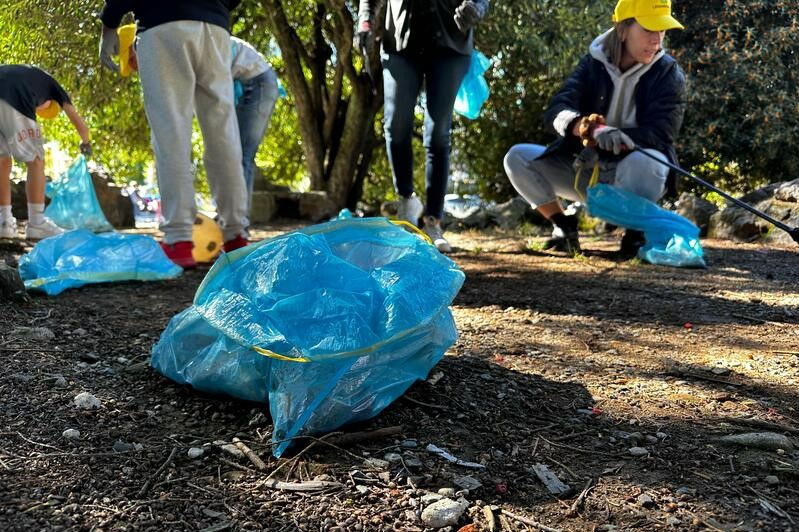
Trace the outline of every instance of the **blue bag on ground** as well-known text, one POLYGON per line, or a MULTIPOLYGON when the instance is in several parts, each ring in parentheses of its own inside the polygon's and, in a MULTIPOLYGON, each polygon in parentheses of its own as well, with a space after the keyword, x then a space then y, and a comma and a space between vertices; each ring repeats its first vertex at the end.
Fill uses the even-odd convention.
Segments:
POLYGON ((627 191, 605 184, 599 184, 587 190, 587 209, 589 214, 619 226, 644 232, 646 243, 638 252, 639 258, 653 264, 680 267, 706 267, 699 238, 700 231, 698 227, 684 217, 660 207, 653 202, 627 191))
POLYGON ((81 154, 65 173, 56 180, 47 184, 47 195, 51 200, 45 211, 45 215, 55 222, 58 226, 68 230, 82 228, 95 232, 113 231, 113 228, 104 215, 96 195, 91 176, 86 163, 85 157, 81 154))
POLYGON ((454 111, 465 117, 473 120, 479 117, 482 106, 489 96, 489 87, 487 82, 484 77, 484 74, 491 65, 491 61, 483 54, 477 50, 473 50, 469 69, 460 86, 457 94, 454 106, 454 111))
POLYGON ((463 283, 464 275, 452 261, 438 252, 433 246, 387 220, 386 219, 341 219, 292 232, 219 257, 198 290, 193 307, 173 318, 152 353, 152 366, 169 378, 205 391, 220 392, 230 396, 263 401, 267 392, 273 424, 274 456, 280 456, 295 437, 334 430, 342 425, 374 417, 418 380, 423 379, 458 337, 449 306, 463 283))
POLYGON ((78 229, 39 241, 30 252, 22 256, 19 261, 19 271, 26 288, 43 291, 49 295, 56 295, 67 289, 93 283, 134 280, 147 281, 177 278, 183 270, 169 260, 157 242, 151 236, 114 233, 105 233, 97 235, 86 229, 78 229))

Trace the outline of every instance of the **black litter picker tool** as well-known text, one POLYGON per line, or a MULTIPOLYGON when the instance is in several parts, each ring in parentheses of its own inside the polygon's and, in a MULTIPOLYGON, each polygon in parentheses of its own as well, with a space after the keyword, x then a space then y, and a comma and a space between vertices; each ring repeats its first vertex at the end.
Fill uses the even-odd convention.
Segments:
POLYGON ((690 173, 678 166, 666 161, 660 159, 640 148, 636 147, 634 150, 666 166, 672 170, 693 180, 705 187, 715 192, 727 200, 740 207, 765 220, 782 230, 788 233, 795 242, 799 244, 799 227, 793 227, 793 228, 744 202, 731 196, 708 182, 690 173))

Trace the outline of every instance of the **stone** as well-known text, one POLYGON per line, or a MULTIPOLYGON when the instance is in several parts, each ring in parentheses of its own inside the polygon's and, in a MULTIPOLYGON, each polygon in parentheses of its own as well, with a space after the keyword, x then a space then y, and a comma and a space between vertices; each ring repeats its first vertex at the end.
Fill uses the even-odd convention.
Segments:
POLYGON ((9 333, 12 338, 19 338, 37 341, 49 341, 55 339, 55 335, 51 329, 44 327, 17 327, 9 333))
POLYGON ((695 224, 700 228, 700 233, 703 237, 707 234, 711 216, 719 210, 717 206, 710 202, 694 195, 684 192, 679 198, 675 204, 675 209, 677 213, 686 218, 695 224))
POLYGON ((774 198, 781 201, 788 202, 799 203, 799 178, 794 180, 780 184, 775 191, 774 198))
POLYGON ((767 450, 778 451, 780 448, 786 452, 791 452, 796 448, 792 440, 785 435, 777 433, 762 432, 760 433, 748 433, 724 436, 719 439, 720 442, 767 450))
POLYGON ((116 440, 113 445, 113 450, 116 452, 128 452, 134 450, 135 448, 134 444, 128 443, 121 440, 116 440))
POLYGON ((455 525, 468 507, 469 503, 465 499, 461 498, 457 501, 447 498, 435 502, 422 511, 421 519, 425 526, 433 528, 440 528, 455 525))
POLYGON ((633 447, 628 450, 628 451, 630 455, 637 457, 644 457, 649 455, 649 451, 645 448, 641 447, 633 447))
POLYGON ((98 409, 101 407, 101 401, 97 397, 90 393, 86 392, 83 392, 74 397, 74 403, 77 408, 89 410, 98 409))
POLYGON ((773 475, 769 475, 764 478, 764 481, 768 484, 772 486, 777 486, 780 482, 780 481, 778 477, 773 475))
POLYGON ((78 440, 80 437, 80 431, 76 429, 67 429, 63 431, 62 435, 65 439, 72 440, 78 440))
POLYGON ((637 497, 636 502, 641 506, 645 508, 654 508, 656 505, 652 497, 647 494, 642 494, 637 497))
POLYGON ((197 447, 193 447, 188 450, 187 454, 190 459, 195 459, 199 458, 203 456, 205 452, 203 448, 197 447))
POLYGON ((458 487, 466 490, 473 491, 482 487, 482 483, 477 479, 473 477, 469 476, 460 476, 456 475, 453 479, 453 483, 458 487))
POLYGON ((98 201, 103 212, 109 223, 115 228, 119 229, 135 227, 135 222, 133 204, 129 196, 122 194, 124 188, 115 184, 109 176, 101 171, 93 171, 91 174, 93 184, 98 201))
POLYGON ((441 488, 438 490, 438 494, 442 495, 444 497, 454 497, 455 495, 455 491, 454 489, 449 487, 444 487, 446 488, 441 488))
POLYGON ((278 212, 277 201, 274 193, 267 191, 254 191, 252 197, 252 201, 249 218, 251 223, 260 224, 267 223, 274 219, 278 212))
POLYGON ((31 302, 19 273, 18 269, 10 266, 4 260, 0 260, 0 301, 8 301, 18 304, 27 304, 31 302))

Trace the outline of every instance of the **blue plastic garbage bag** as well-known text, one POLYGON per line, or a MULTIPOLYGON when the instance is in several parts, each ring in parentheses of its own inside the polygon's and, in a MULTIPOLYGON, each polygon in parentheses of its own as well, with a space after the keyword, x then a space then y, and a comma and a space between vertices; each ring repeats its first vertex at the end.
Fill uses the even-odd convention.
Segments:
POLYGON ((86 163, 85 157, 81 154, 64 174, 47 186, 47 195, 51 200, 45 211, 45 215, 51 219, 59 226, 67 230, 82 228, 95 232, 113 231, 113 228, 104 215, 96 195, 91 176, 86 163))
MULTIPOLYGON (((193 308, 174 318, 153 351, 152 366, 171 379, 210 391, 220 391, 230 396, 254 398, 249 384, 262 381, 267 390, 273 424, 274 455, 281 456, 294 437, 330 431, 342 425, 374 417, 418 380, 424 378, 458 336, 449 307, 465 278, 456 265, 425 241, 382 218, 365 219, 341 219, 295 231, 221 256, 198 289, 193 308), (228 339, 213 345, 220 363, 201 353, 209 374, 188 378, 183 368, 193 359, 175 336, 176 332, 189 336, 191 330, 206 330, 206 324, 228 339), (198 377, 206 383, 214 382, 214 367, 233 368, 236 364, 248 366, 239 372, 242 384, 227 381, 225 391, 195 384, 198 377), (257 367, 254 356, 270 361, 257 367), (181 327, 181 320, 191 322, 181 327)), ((201 342, 207 347, 217 341, 210 338, 201 342)))
POLYGON ((479 117, 482 106, 489 96, 489 87, 487 82, 484 77, 484 74, 491 65, 491 61, 483 54, 475 49, 472 53, 470 67, 459 88, 454 106, 455 111, 465 117, 473 120, 479 117))
POLYGON ((587 209, 589 214, 619 226, 645 232, 646 243, 638 252, 639 258, 653 264, 681 267, 706 267, 699 238, 700 231, 698 227, 680 215, 662 208, 653 202, 627 191, 605 184, 599 184, 587 190, 587 209))
POLYGON ((51 295, 56 295, 67 289, 93 283, 134 280, 149 281, 175 278, 181 274, 182 269, 170 261, 156 241, 151 236, 113 233, 94 234, 87 229, 78 229, 45 239, 37 243, 31 251, 20 258, 19 271, 27 289, 39 290, 51 295))
POLYGON ((162 335, 161 340, 154 350, 151 364, 160 373, 179 383, 192 385, 195 389, 214 394, 225 394, 239 399, 265 403, 268 399, 269 371, 272 359, 239 344, 212 327, 200 316, 195 307, 191 306, 173 318, 162 335))

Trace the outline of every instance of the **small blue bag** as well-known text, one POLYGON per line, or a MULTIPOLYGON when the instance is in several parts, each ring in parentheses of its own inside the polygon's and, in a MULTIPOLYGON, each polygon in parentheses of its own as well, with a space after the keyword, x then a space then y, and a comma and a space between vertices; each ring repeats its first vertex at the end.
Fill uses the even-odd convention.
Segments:
POLYGON ((218 259, 199 288, 193 306, 173 319, 152 352, 151 366, 176 382, 189 384, 198 389, 258 401, 268 399, 273 425, 274 456, 280 456, 295 437, 334 430, 345 424, 372 418, 407 390, 417 380, 423 379, 458 337, 449 307, 465 278, 459 268, 428 243, 385 219, 343 219, 305 228, 225 254, 218 259))
POLYGON ((638 258, 653 264, 681 267, 706 267, 699 238, 700 231, 698 227, 685 218, 673 212, 663 209, 653 202, 627 191, 605 184, 599 184, 588 189, 587 194, 587 209, 589 214, 619 226, 644 232, 646 243, 638 252, 638 258))
POLYGON ((489 96, 489 86, 485 79, 484 74, 491 65, 491 61, 483 54, 475 49, 472 53, 471 58, 470 67, 459 88, 454 105, 454 111, 465 117, 473 120, 479 117, 482 106, 489 96))
POLYGON ((82 228, 95 232, 102 232, 113 231, 113 228, 106 218, 98 201, 84 155, 80 155, 65 173, 52 183, 48 183, 46 191, 48 196, 51 200, 44 213, 48 217, 60 227, 68 230, 82 228))
POLYGON ((134 280, 147 281, 177 278, 183 270, 168 259, 156 241, 151 236, 113 233, 94 234, 87 229, 78 229, 45 239, 37 243, 31 251, 19 259, 19 271, 27 289, 43 291, 49 295, 56 295, 67 289, 93 283, 134 280))

